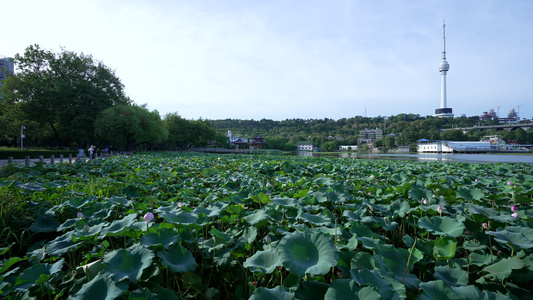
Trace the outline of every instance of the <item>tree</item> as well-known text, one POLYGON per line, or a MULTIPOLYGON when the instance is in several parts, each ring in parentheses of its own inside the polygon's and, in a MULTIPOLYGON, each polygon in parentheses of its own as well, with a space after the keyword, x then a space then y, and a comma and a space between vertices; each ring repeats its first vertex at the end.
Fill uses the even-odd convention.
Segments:
POLYGON ((457 129, 455 129, 446 131, 442 134, 442 138, 445 140, 454 141, 466 141, 467 139, 465 135, 462 131, 457 129))
POLYGON ((387 149, 394 149, 396 147, 395 142, 395 138, 391 136, 385 136, 383 139, 383 144, 386 150, 387 149))
POLYGON ((12 76, 8 77, 2 88, 3 98, 7 103, 20 109, 25 119, 33 120, 42 126, 49 127, 53 132, 56 146, 62 145, 67 146, 72 143, 79 145, 94 140, 94 121, 103 110, 118 104, 127 104, 131 102, 124 94, 123 85, 113 71, 102 63, 93 59, 91 55, 79 54, 64 49, 59 53, 41 49, 37 44, 27 47, 23 55, 15 54, 14 61, 19 72, 12 76))
MULTIPOLYGON (((176 113, 168 113, 164 119, 164 123, 169 133, 167 143, 170 148, 175 149, 177 148, 182 150, 187 149, 193 146, 205 146, 209 142, 214 140, 222 144, 222 138, 211 125, 208 121, 202 120, 195 120, 191 121, 184 119, 176 113)), ((224 139, 224 145, 225 143, 225 137, 224 139)))
POLYGON ((124 105, 112 106, 102 112, 95 122, 95 127, 96 135, 105 143, 117 148, 124 149, 128 151, 132 150, 134 147, 145 144, 150 145, 156 145, 164 141, 168 138, 168 131, 165 127, 157 111, 149 112, 145 105, 141 106, 135 105, 124 105))

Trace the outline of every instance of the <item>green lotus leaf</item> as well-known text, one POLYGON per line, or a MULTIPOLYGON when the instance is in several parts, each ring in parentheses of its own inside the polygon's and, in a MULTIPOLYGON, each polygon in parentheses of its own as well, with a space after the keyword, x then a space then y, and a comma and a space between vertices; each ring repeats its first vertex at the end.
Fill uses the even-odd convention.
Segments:
POLYGON ((486 232, 494 237, 494 239, 498 242, 505 245, 510 244, 521 249, 528 249, 533 248, 533 241, 527 238, 523 233, 519 232, 511 232, 507 230, 499 231, 498 232, 490 231, 486 232))
POLYGON ((95 197, 93 196, 89 196, 85 197, 80 197, 72 198, 66 202, 65 201, 65 205, 71 207, 75 209, 80 209, 80 208, 92 203, 95 199, 95 197))
POLYGON ((113 236, 122 235, 124 231, 129 230, 130 226, 134 223, 136 218, 137 218, 137 214, 135 213, 133 214, 128 215, 122 219, 113 221, 110 225, 106 227, 101 231, 100 238, 103 238, 107 236, 113 236))
POLYGON ((356 269, 350 271, 351 277, 357 284, 362 285, 370 284, 375 287, 383 299, 397 300, 406 298, 406 291, 405 286, 398 281, 390 278, 386 278, 382 277, 374 270, 363 269, 361 270, 354 270, 356 269))
POLYGON ((428 217, 424 217, 420 219, 418 225, 423 228, 437 235, 446 235, 452 237, 457 237, 461 236, 465 228, 464 224, 453 219, 449 217, 443 217, 435 216, 430 218, 428 217))
MULTIPOLYGON (((422 252, 415 248, 411 254, 410 250, 401 248, 395 248, 394 246, 382 244, 378 246, 376 250, 376 254, 381 257, 383 261, 389 269, 396 277, 401 282, 407 266, 407 261, 409 260, 408 271, 412 271, 414 267, 414 263, 423 259, 423 255, 422 252), (411 257, 410 261, 408 256, 412 256, 411 257)), ((419 281, 413 274, 408 273, 409 278, 406 277, 406 280, 408 280, 410 285, 417 286, 419 281)))
POLYGON ((323 300, 326 293, 330 285, 322 282, 316 281, 301 281, 299 286, 295 293, 295 299, 316 300, 323 300))
POLYGON ((324 300, 349 300, 356 299, 375 300, 373 299, 379 300, 383 299, 376 289, 371 286, 362 287, 357 285, 356 281, 349 279, 337 279, 332 282, 330 287, 327 291, 324 297, 324 300))
POLYGON ((162 214, 162 216, 167 222, 175 224, 188 225, 197 223, 197 218, 193 215, 189 213, 184 211, 181 211, 176 213, 174 212, 167 212, 162 214))
POLYGON ((430 199, 433 194, 433 192, 425 187, 418 186, 415 188, 411 189, 408 193, 411 197, 415 201, 420 203, 424 198, 426 199, 430 199))
POLYGON ((23 260, 22 258, 18 257, 11 257, 1 263, 3 264, 1 265, 0 266, 0 279, 4 279, 1 276, 5 275, 3 273, 8 270, 11 266, 23 260))
POLYGON ((445 237, 443 238, 439 238, 437 239, 433 248, 433 254, 434 258, 438 261, 445 261, 455 257, 457 242, 455 239, 445 237))
POLYGON ((294 168, 294 165, 289 161, 283 161, 280 166, 283 171, 284 172, 288 174, 292 172, 294 168))
POLYGON ((493 264, 486 267, 481 271, 489 273, 485 276, 490 278, 497 279, 501 281, 509 277, 514 269, 521 269, 525 266, 522 260, 516 256, 511 257, 503 259, 493 264))
POLYGON ((271 289, 269 289, 261 287, 257 288, 254 293, 249 299, 250 300, 293 300, 294 296, 283 288, 279 286, 276 287, 271 289))
POLYGON ((314 215, 306 212, 302 212, 304 213, 300 214, 299 219, 301 219, 310 223, 316 226, 318 226, 327 225, 325 226, 331 225, 332 221, 329 217, 322 215, 314 215))
POLYGON ((136 198, 141 197, 141 194, 139 192, 139 188, 133 185, 127 185, 124 190, 127 196, 127 197, 132 198, 136 198))
POLYGON ((468 201, 473 200, 479 200, 485 197, 485 195, 483 191, 479 189, 475 188, 461 188, 457 189, 457 194, 463 198, 468 201))
POLYGON ((29 229, 34 232, 38 233, 39 232, 51 232, 56 231, 60 224, 54 220, 50 218, 43 216, 39 216, 36 220, 30 227, 29 229))
POLYGON ((261 204, 265 204, 270 202, 270 196, 264 193, 260 193, 256 195, 252 195, 251 198, 254 202, 261 204))
POLYGON ((392 215, 397 216, 401 218, 404 218, 407 213, 408 213, 410 209, 410 205, 408 201, 396 200, 390 203, 390 211, 394 214, 392 215))
POLYGON ((244 217, 245 220, 251 225, 255 225, 267 219, 268 217, 268 215, 266 211, 261 209, 244 217))
POLYGON ((457 286, 468 285, 468 275, 466 271, 459 268, 453 268, 447 265, 445 266, 439 266, 435 267, 433 276, 437 279, 442 280, 453 286, 457 286))
POLYGON ((105 270, 109 272, 114 281, 120 281, 127 278, 130 282, 135 283, 140 279, 144 270, 151 265, 154 255, 152 251, 144 247, 138 247, 131 251, 123 249, 113 251, 105 255, 103 261, 105 270))
POLYGON ((258 273, 268 274, 272 273, 277 267, 282 265, 281 258, 279 254, 275 252, 270 250, 260 251, 256 252, 253 256, 249 257, 244 263, 244 267, 249 268, 253 273, 260 274, 258 273))
POLYGON ((324 185, 329 186, 334 184, 336 182, 333 179, 325 177, 321 177, 316 179, 312 182, 316 185, 324 185))
POLYGON ((273 198, 272 201, 273 202, 281 206, 286 208, 295 207, 298 203, 295 199, 291 198, 273 198))
POLYGON ((27 190, 36 192, 41 191, 42 191, 46 190, 46 188, 36 184, 34 184, 29 183, 27 184, 18 185, 18 187, 27 190))
POLYGON ((424 300, 430 300, 469 299, 485 299, 477 287, 472 285, 466 286, 461 286, 457 287, 449 286, 445 281, 441 280, 434 280, 436 281, 425 282, 419 283, 424 293, 419 297, 424 300))
POLYGON ((193 257, 191 252, 180 244, 175 244, 165 251, 158 252, 157 256, 162 260, 163 264, 167 266, 174 272, 180 273, 184 273, 188 271, 194 271, 198 265, 195 261, 193 257))
POLYGON ((18 276, 16 280, 15 285, 16 290, 22 291, 26 290, 32 286, 36 285, 41 284, 49 280, 52 275, 60 271, 64 262, 64 258, 51 265, 49 264, 36 264, 26 269, 18 276))
POLYGON ((52 256, 60 256, 81 246, 81 242, 74 243, 73 238, 73 233, 74 232, 70 231, 58 237, 52 241, 47 243, 45 246, 45 252, 52 256))
POLYGON ((160 245, 167 249, 171 245, 176 243, 180 240, 180 236, 175 230, 168 228, 162 228, 164 229, 159 229, 155 232, 151 233, 145 235, 140 238, 140 244, 147 247, 150 246, 155 246, 160 245))
POLYGON ((338 252, 334 245, 331 238, 321 233, 317 233, 310 235, 300 231, 296 231, 282 238, 278 246, 278 251, 281 257, 283 264, 290 272, 300 276, 307 274, 316 275, 322 275, 327 273, 331 268, 337 264, 338 258, 338 252))
POLYGON ((111 300, 115 299, 124 293, 128 288, 128 282, 126 281, 116 282, 111 279, 108 273, 104 272, 100 272, 95 278, 82 286, 80 290, 72 297, 68 299, 83 300, 111 300))

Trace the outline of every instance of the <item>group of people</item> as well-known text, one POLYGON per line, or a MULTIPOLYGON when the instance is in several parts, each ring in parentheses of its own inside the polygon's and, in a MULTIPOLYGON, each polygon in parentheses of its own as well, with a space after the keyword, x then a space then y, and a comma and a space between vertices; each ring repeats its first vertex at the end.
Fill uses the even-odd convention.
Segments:
MULTIPOLYGON (((90 146, 88 150, 90 160, 96 158, 96 148, 93 144, 92 146, 90 146)), ((106 156, 108 156, 109 152, 109 148, 107 146, 104 150, 106 156)))

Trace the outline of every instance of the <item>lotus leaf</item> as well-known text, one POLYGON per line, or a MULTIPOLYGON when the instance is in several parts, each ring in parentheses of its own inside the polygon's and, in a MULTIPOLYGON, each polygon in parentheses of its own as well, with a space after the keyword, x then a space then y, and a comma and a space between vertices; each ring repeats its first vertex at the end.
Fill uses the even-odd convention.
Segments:
POLYGON ((103 263, 104 263, 104 270, 110 273, 113 280, 118 282, 124 279, 127 279, 133 283, 137 282, 141 277, 143 272, 152 262, 154 255, 152 251, 144 247, 140 246, 131 251, 131 252, 125 249, 116 250, 105 255, 103 263))
POLYGON ((487 277, 500 280, 503 280, 509 277, 514 269, 520 269, 524 267, 524 264, 521 259, 516 256, 512 257, 503 259, 495 263, 484 268, 483 271, 489 273, 485 276, 487 277))
POLYGON ((448 285, 457 286, 463 286, 468 284, 468 275, 466 271, 459 268, 454 268, 447 266, 439 266, 435 267, 434 275, 435 279, 439 279, 445 281, 448 285))
POLYGON ((454 257, 456 252, 457 241, 454 239, 447 237, 441 238, 443 237, 436 239, 433 249, 433 254, 434 258, 438 261, 445 261, 450 259, 454 257))
POLYGON ((193 215, 187 212, 183 211, 178 211, 180 212, 167 212, 162 214, 162 216, 167 222, 175 224, 185 225, 196 224, 197 222, 197 218, 193 215))
POLYGON ((150 233, 145 235, 140 238, 140 243, 146 247, 151 246, 155 246, 160 245, 167 248, 173 244, 177 243, 180 239, 179 234, 175 230, 168 228, 162 228, 164 229, 159 229, 155 232, 150 233))
POLYGON ((446 235, 452 237, 457 237, 461 236, 465 228, 464 224, 453 219, 449 217, 443 217, 435 216, 430 218, 426 217, 421 218, 419 222, 419 226, 437 235, 446 235))
POLYGON ((290 300, 294 299, 294 296, 283 288, 279 286, 276 287, 272 289, 271 289, 260 287, 259 288, 255 290, 254 294, 248 299, 250 300, 290 300))
POLYGON ((314 275, 322 275, 328 272, 330 268, 336 265, 338 260, 338 252, 333 243, 332 239, 320 233, 317 233, 309 235, 303 232, 297 231, 283 237, 278 246, 278 251, 281 257, 283 264, 290 272, 300 276, 307 274, 314 275))
POLYGON ((494 239, 498 242, 504 245, 510 244, 521 249, 528 249, 533 248, 533 241, 527 238, 523 233, 519 232, 512 232, 505 230, 496 232, 492 231, 488 231, 487 233, 495 237, 494 239))
POLYGON ((246 260, 243 265, 251 270, 252 272, 257 273, 270 274, 275 270, 277 266, 281 266, 282 264, 281 258, 279 254, 274 251, 268 250, 266 251, 258 251, 252 256, 247 259, 246 260))
POLYGON ((324 297, 325 300, 349 300, 356 299, 375 300, 373 299, 379 300, 383 299, 376 289, 371 286, 362 287, 357 285, 356 281, 349 279, 337 279, 332 282, 330 287, 327 291, 324 297))
POLYGON ((163 264, 169 267, 173 272, 184 273, 188 271, 194 271, 198 265, 195 261, 190 251, 179 244, 175 244, 165 251, 159 252, 158 251, 157 256, 162 259, 163 264))
POLYGON ((80 290, 76 293, 72 299, 81 300, 112 300, 118 297, 124 293, 128 288, 128 282, 126 281, 116 282, 111 279, 106 272, 101 271, 97 276, 87 283, 82 286, 80 290))

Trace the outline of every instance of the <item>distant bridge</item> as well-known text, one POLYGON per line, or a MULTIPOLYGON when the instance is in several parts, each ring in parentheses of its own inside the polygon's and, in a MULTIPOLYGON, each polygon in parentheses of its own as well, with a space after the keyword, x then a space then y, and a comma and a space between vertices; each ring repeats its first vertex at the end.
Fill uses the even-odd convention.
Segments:
POLYGON ((474 129, 478 129, 482 131, 486 129, 507 130, 509 131, 519 129, 517 128, 521 128, 524 130, 528 130, 529 128, 533 128, 533 123, 529 123, 525 124, 501 124, 497 125, 481 126, 468 127, 439 129, 441 133, 446 131, 453 130, 460 130, 464 133, 467 133, 469 130, 474 129))

